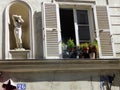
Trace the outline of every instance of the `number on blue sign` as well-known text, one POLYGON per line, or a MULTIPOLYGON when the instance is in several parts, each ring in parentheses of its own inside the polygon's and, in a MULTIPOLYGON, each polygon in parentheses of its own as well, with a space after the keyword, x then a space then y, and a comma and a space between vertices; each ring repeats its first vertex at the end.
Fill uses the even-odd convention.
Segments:
POLYGON ((26 90, 26 84, 17 84, 17 89, 20 90, 26 90))

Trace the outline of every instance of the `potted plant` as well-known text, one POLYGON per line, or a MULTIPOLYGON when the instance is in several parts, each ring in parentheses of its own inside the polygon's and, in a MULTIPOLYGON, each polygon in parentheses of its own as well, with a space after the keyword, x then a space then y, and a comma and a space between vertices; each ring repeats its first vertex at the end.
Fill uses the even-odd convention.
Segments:
POLYGON ((69 54, 67 48, 67 44, 63 43, 62 44, 62 54, 63 58, 68 58, 69 56, 69 54))
POLYGON ((75 45, 73 39, 70 38, 67 42, 67 48, 70 52, 73 48, 74 50, 75 45))
POLYGON ((89 43, 81 43, 80 46, 80 48, 82 52, 80 56, 82 58, 90 58, 89 53, 89 43))
POLYGON ((77 56, 77 51, 75 45, 74 40, 70 38, 67 42, 67 47, 69 54, 69 58, 76 58, 77 56))
POLYGON ((91 43, 90 48, 90 58, 93 59, 97 58, 98 52, 98 44, 96 40, 95 40, 91 43))

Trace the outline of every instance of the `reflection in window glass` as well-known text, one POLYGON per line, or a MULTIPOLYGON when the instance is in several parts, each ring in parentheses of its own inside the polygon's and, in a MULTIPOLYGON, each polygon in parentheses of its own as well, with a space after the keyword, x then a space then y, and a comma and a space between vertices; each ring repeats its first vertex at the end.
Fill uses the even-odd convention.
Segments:
POLYGON ((89 28, 88 15, 88 11, 86 10, 77 10, 77 17, 78 29, 79 39, 79 43, 83 42, 81 43, 85 42, 89 42, 90 40, 90 33, 89 28))
POLYGON ((87 10, 77 10, 77 16, 78 24, 88 24, 88 17, 87 10))
POLYGON ((90 40, 89 27, 90 26, 79 26, 79 39, 82 43, 82 39, 84 41, 89 41, 90 40))

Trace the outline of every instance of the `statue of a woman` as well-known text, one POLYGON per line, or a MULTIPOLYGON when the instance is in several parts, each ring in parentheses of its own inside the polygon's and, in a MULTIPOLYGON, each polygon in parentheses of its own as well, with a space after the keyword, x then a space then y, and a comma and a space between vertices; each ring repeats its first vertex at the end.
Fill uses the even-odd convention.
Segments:
POLYGON ((14 29, 14 33, 16 42, 17 48, 22 48, 22 27, 21 29, 22 24, 24 21, 20 15, 13 15, 12 17, 15 28, 14 29))

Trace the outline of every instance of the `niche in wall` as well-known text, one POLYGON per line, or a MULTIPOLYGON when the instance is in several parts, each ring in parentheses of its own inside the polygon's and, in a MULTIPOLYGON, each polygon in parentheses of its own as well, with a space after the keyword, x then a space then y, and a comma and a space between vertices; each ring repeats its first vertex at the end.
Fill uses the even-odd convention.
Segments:
POLYGON ((9 16, 10 20, 9 29, 9 35, 10 33, 9 37, 10 35, 9 41, 10 39, 10 50, 17 48, 16 47, 16 43, 14 33, 14 26, 12 18, 12 15, 21 15, 24 21, 24 23, 22 23, 22 45, 24 49, 29 50, 30 50, 30 22, 29 18, 30 20, 29 16, 30 17, 29 13, 29 9, 27 5, 25 3, 21 2, 15 2, 12 4, 11 5, 9 9, 9 16))

